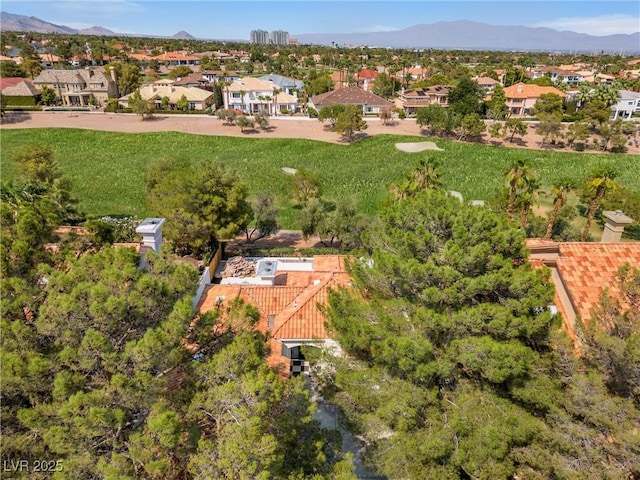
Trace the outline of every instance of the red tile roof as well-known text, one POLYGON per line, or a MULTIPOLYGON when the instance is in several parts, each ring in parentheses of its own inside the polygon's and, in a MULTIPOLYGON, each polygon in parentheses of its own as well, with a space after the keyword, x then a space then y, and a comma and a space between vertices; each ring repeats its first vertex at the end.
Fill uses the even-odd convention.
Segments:
POLYGON ((578 243, 559 243, 560 256, 557 260, 557 266, 576 312, 584 322, 588 322, 593 313, 593 309, 599 302, 600 296, 605 288, 609 288, 610 295, 615 298, 621 294, 615 286, 616 273, 620 267, 627 263, 636 268, 640 268, 640 243, 631 242, 617 243, 578 243))
POLYGON ((504 90, 506 98, 509 99, 539 98, 543 94, 553 93, 563 98, 567 95, 557 88, 549 86, 540 86, 533 84, 518 83, 505 88, 504 90))
MULTIPOLYGON (((278 274, 275 282, 284 282, 284 285, 263 286, 251 285, 229 285, 217 284, 206 288, 198 307, 199 311, 204 312, 218 308, 225 308, 236 296, 257 307, 261 313, 257 328, 260 332, 270 332, 269 346, 271 354, 266 361, 282 376, 289 376, 290 360, 282 354, 282 340, 320 340, 332 337, 326 328, 326 317, 318 307, 327 303, 329 289, 348 284, 350 277, 345 271, 344 256, 314 256, 314 271, 290 271, 278 274)), ((235 326, 226 325, 227 329, 235 326)))
POLYGON ((261 315, 257 330, 265 332, 269 331, 275 339, 295 339, 306 340, 331 338, 325 327, 326 318, 317 306, 326 304, 329 289, 348 284, 350 278, 344 268, 344 256, 314 256, 314 271, 292 271, 279 274, 276 281, 285 281, 285 285, 262 286, 258 285, 229 285, 217 284, 207 288, 204 293, 199 305, 199 310, 203 312, 216 308, 216 299, 224 296, 223 305, 227 303, 238 296, 259 309, 261 315), (271 316, 272 328, 268 328, 271 316))

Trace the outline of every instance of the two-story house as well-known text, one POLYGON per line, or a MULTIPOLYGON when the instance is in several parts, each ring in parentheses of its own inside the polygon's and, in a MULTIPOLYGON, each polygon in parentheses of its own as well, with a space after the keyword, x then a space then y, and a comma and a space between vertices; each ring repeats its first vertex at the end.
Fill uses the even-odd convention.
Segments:
POLYGON ((611 119, 615 120, 619 118, 626 120, 630 119, 634 114, 639 116, 638 120, 640 120, 640 92, 636 92, 625 90, 619 90, 619 100, 616 104, 612 106, 612 112, 611 119))
POLYGON ((506 98, 506 106, 511 114, 517 116, 523 116, 530 115, 533 107, 542 94, 556 94, 562 98, 566 98, 566 94, 557 88, 548 86, 540 86, 533 84, 518 83, 505 88, 504 90, 506 98))
POLYGON ((110 69, 110 75, 105 74, 102 68, 87 68, 75 70, 43 70, 32 82, 40 89, 44 86, 51 88, 55 91, 59 102, 66 106, 87 106, 92 104, 105 105, 109 98, 117 98, 118 94, 116 73, 114 69, 110 69))
POLYGON ((447 85, 437 85, 428 87, 405 90, 401 91, 396 102, 396 107, 403 109, 406 115, 415 115, 417 109, 430 105, 435 104, 445 107, 449 107, 448 96, 449 92, 452 87, 447 85))
POLYGON ((280 91, 277 85, 272 82, 266 82, 257 78, 249 77, 244 77, 224 87, 223 94, 225 109, 232 109, 240 111, 246 114, 253 114, 262 112, 266 112, 270 115, 277 115, 280 111, 295 112, 298 108, 298 99, 296 96, 280 91))

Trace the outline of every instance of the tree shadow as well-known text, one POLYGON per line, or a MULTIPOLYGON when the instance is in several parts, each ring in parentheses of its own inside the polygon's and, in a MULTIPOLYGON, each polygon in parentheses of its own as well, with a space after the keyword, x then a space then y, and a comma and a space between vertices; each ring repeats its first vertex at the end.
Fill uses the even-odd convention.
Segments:
POLYGON ((349 137, 340 136, 338 140, 339 143, 352 144, 362 140, 370 137, 367 133, 363 132, 360 132, 353 135, 349 138, 349 137))
POLYGON ((4 112, 0 120, 0 123, 5 124, 14 124, 21 123, 27 121, 31 119, 31 114, 26 112, 4 112))

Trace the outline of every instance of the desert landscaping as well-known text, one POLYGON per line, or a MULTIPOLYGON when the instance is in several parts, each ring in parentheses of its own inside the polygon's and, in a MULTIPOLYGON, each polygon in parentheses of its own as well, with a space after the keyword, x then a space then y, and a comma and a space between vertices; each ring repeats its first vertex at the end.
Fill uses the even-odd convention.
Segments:
MULTIPOLYGON (((98 112, 85 113, 81 112, 31 112, 27 113, 9 113, 3 119, 1 128, 72 128, 131 133, 143 133, 163 131, 171 131, 202 135, 227 136, 253 138, 294 138, 314 140, 333 143, 344 143, 338 134, 330 130, 329 126, 314 119, 299 117, 269 118, 270 126, 265 130, 258 129, 241 131, 239 127, 226 124, 215 117, 204 115, 156 115, 143 121, 140 116, 133 114, 122 114, 98 112)), ((367 118, 368 128, 362 133, 366 136, 385 134, 406 136, 411 135, 424 136, 414 119, 397 120, 385 126, 378 118, 367 118)), ((530 126, 526 135, 522 139, 516 138, 514 142, 490 140, 514 148, 540 149, 541 136, 536 134, 535 128, 530 126)), ((628 145, 628 154, 640 154, 640 149, 636 144, 628 145)), ((483 136, 484 143, 490 141, 486 132, 483 136)), ((595 153, 596 149, 588 152, 595 153)))

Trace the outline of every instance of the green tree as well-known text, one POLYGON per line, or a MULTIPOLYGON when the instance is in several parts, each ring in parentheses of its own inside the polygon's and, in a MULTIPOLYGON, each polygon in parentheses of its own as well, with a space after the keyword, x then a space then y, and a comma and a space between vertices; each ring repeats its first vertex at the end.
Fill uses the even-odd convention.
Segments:
POLYGON ((567 140, 571 146, 575 146, 576 142, 580 143, 584 143, 589 137, 590 131, 590 127, 588 123, 584 122, 575 122, 568 125, 566 134, 565 135, 567 140))
POLYGON ((51 88, 45 85, 40 89, 40 102, 44 105, 49 106, 55 104, 57 96, 55 91, 51 88))
POLYGON ((432 104, 425 107, 418 108, 416 112, 416 122, 419 127, 429 127, 433 133, 436 133, 444 130, 447 122, 447 118, 448 114, 445 108, 437 104, 432 104))
POLYGON ((395 200, 402 200, 408 198, 414 198, 426 189, 440 189, 444 186, 441 177, 440 162, 433 157, 429 157, 420 161, 419 165, 408 175, 397 183, 393 184, 391 188, 392 193, 395 200))
POLYGON ((330 293, 328 313, 331 328, 350 358, 336 361, 335 392, 326 394, 343 409, 348 421, 365 441, 365 457, 377 472, 391 478, 507 478, 522 471, 513 463, 520 450, 541 437, 542 422, 521 403, 519 385, 535 389, 533 379, 550 332, 551 316, 540 309, 553 297, 545 272, 533 270, 523 257, 523 235, 489 210, 467 206, 441 192, 427 190, 414 199, 397 202, 382 213, 382 222, 365 237, 365 246, 371 253, 370 261, 353 261, 349 265, 354 287, 330 293))
POLYGON ((241 131, 242 132, 244 132, 246 128, 247 129, 253 129, 255 126, 255 120, 245 115, 240 115, 235 118, 235 121, 236 125, 240 127, 241 131))
POLYGON ((176 80, 174 79, 185 77, 194 72, 193 71, 189 66, 188 66, 184 65, 173 68, 168 75, 170 79, 176 80))
POLYGON ((560 121, 563 113, 563 99, 559 95, 552 93, 547 93, 545 94, 541 94, 539 98, 534 105, 532 113, 542 121, 547 121, 552 120, 560 121))
POLYGON ((333 126, 332 130, 339 133, 343 139, 349 142, 353 141, 355 134, 368 128, 368 124, 362 117, 362 112, 361 107, 354 105, 346 105, 345 109, 337 115, 335 124, 333 126))
POLYGON ((136 64, 117 62, 113 62, 104 67, 105 74, 109 79, 111 75, 111 69, 115 70, 117 79, 118 93, 121 97, 127 95, 135 91, 140 85, 141 77, 139 68, 136 64))
POLYGON ((617 171, 609 165, 603 164, 590 173, 583 188, 583 196, 589 200, 589 204, 586 222, 580 241, 586 241, 589 235, 589 231, 592 223, 603 199, 608 192, 617 190, 620 186, 614 181, 617 176, 617 171))
POLYGON ((550 239, 552 235, 554 225, 561 207, 566 206, 568 194, 578 187, 576 180, 571 177, 565 177, 556 180, 554 183, 552 188, 548 194, 554 198, 553 203, 553 207, 550 213, 546 232, 544 238, 550 239))
POLYGON ((150 100, 142 98, 139 90, 136 90, 132 96, 128 98, 128 103, 133 112, 139 115, 143 121, 152 118, 155 111, 155 107, 154 103, 150 100))
POLYGON ((458 140, 477 139, 486 131, 486 125, 478 113, 472 113, 474 114, 469 114, 463 117, 457 129, 458 133, 458 140))
POLYGON ((279 227, 277 219, 278 210, 275 204, 275 200, 271 194, 267 193, 257 195, 252 204, 253 218, 253 224, 245 229, 246 239, 247 243, 252 243, 259 239, 273 235, 278 231, 279 227))
POLYGON ((542 145, 548 144, 549 141, 554 142, 558 137, 562 137, 563 133, 563 126, 561 122, 558 117, 549 116, 546 120, 540 121, 536 128, 536 132, 543 137, 542 145))
MULTIPOLYGON (((311 215, 310 218, 317 221, 315 232, 319 236, 321 243, 330 248, 332 248, 337 240, 342 248, 355 248, 361 246, 361 236, 369 222, 363 215, 357 212, 354 202, 349 199, 344 199, 336 203, 332 211, 322 211, 317 219, 311 215)), ((307 236, 310 235, 309 228, 306 228, 307 236)))
POLYGON ((481 112, 482 100, 482 91, 478 83, 467 76, 459 80, 455 87, 450 90, 448 96, 449 107, 452 111, 464 116, 475 113, 478 114, 481 112))
POLYGON ((522 119, 516 118, 510 118, 505 121, 504 129, 505 135, 510 135, 509 141, 513 142, 515 135, 522 136, 526 134, 528 127, 526 123, 522 119))
POLYGON ((0 77, 27 77, 27 73, 23 66, 19 65, 13 61, 2 61, 0 64, 0 77))
POLYGON ((503 120, 505 117, 507 112, 506 101, 506 95, 502 86, 498 84, 499 85, 495 85, 491 93, 491 97, 488 103, 487 101, 488 115, 491 119, 498 120, 503 120))
POLYGON ((328 121, 332 129, 334 128, 338 119, 339 114, 343 113, 346 109, 346 106, 342 104, 334 104, 332 105, 328 105, 320 109, 318 113, 318 121, 323 122, 328 121))
POLYGON ((251 217, 251 207, 247 200, 247 191, 245 186, 217 165, 206 165, 173 160, 165 160, 153 166, 147 176, 147 188, 151 210, 159 216, 167 219, 164 229, 164 235, 175 252, 180 255, 191 254, 203 254, 213 249, 219 239, 232 238, 245 229, 251 217))
POLYGON ((57 162, 54 157, 54 153, 51 147, 46 145, 41 145, 29 144, 17 148, 11 151, 11 159, 17 166, 20 173, 24 179, 44 183, 48 185, 52 185, 56 179, 60 178, 61 173, 57 162))
POLYGON ((395 81, 390 78, 385 72, 379 74, 376 78, 373 83, 372 92, 377 95, 387 98, 391 97, 395 94, 397 89, 399 86, 395 81))
POLYGON ((611 109, 604 102, 600 100, 595 99, 593 100, 589 100, 588 102, 582 110, 583 115, 585 120, 595 126, 601 125, 605 123, 609 120, 611 113, 611 109))
POLYGON ((176 103, 176 106, 178 110, 187 111, 189 108, 189 102, 185 94, 184 96, 184 93, 176 103))
POLYGON ((510 222, 513 218, 513 215, 515 210, 519 194, 521 194, 523 189, 530 183, 529 179, 533 177, 533 173, 528 165, 522 159, 518 159, 510 164, 505 174, 505 180, 509 190, 509 194, 507 208, 507 217, 510 222))
POLYGON ((322 191, 319 177, 308 170, 302 169, 298 169, 292 177, 292 196, 295 202, 302 205, 306 204, 313 198, 320 198, 322 194, 322 191))

